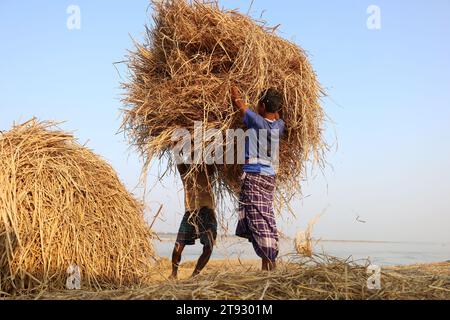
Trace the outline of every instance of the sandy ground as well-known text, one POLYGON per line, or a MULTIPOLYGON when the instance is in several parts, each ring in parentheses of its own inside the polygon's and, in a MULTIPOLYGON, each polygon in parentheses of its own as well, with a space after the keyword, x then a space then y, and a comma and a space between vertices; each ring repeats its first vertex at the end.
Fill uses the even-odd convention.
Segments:
MULTIPOLYGON (((205 268, 202 273, 206 275, 225 271, 233 273, 241 273, 259 271, 261 267, 261 261, 256 259, 252 260, 228 259, 226 260, 211 260, 205 268)), ((419 264, 404 266, 395 266, 383 267, 382 270, 387 272, 394 273, 397 271, 403 274, 420 275, 431 275, 435 274, 450 276, 450 262, 439 262, 441 263, 423 264, 419 264)), ((171 273, 171 261, 167 258, 163 258, 158 262, 152 279, 155 281, 162 281, 167 280, 171 273)), ((187 261, 180 264, 178 280, 184 280, 189 279, 196 265, 196 261, 187 261)))
MULTIPOLYGON (((225 260, 211 260, 201 274, 209 274, 222 271, 235 272, 258 271, 261 266, 261 260, 250 260, 229 259, 225 260)), ((152 280, 157 281, 161 281, 168 280, 172 270, 171 261, 167 258, 162 258, 157 262, 156 267, 152 276, 152 280)), ((191 276, 196 264, 196 260, 181 262, 178 272, 178 279, 181 280, 189 279, 191 276)))

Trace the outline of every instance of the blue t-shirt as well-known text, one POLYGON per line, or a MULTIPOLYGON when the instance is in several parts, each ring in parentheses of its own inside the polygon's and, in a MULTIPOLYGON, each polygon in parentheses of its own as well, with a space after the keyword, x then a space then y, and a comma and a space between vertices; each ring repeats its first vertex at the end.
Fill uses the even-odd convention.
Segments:
POLYGON ((285 123, 281 119, 272 121, 264 118, 258 114, 249 109, 247 109, 244 116, 244 123, 248 129, 245 141, 245 157, 246 163, 243 167, 243 171, 247 173, 255 173, 264 175, 275 176, 278 166, 278 155, 280 139, 285 130, 285 123))

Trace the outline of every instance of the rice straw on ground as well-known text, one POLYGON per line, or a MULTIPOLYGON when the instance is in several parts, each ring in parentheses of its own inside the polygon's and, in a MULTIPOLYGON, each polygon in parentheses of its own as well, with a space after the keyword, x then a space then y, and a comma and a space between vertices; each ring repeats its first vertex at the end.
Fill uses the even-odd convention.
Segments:
MULTIPOLYGON (((196 278, 177 281, 159 280, 146 287, 125 288, 99 292, 80 291, 76 292, 59 291, 47 292, 40 296, 31 295, 11 298, 18 299, 117 299, 123 300, 132 299, 144 299, 157 300, 161 299, 198 300, 257 300, 261 298, 268 300, 321 300, 325 299, 332 300, 391 300, 450 299, 450 263, 444 263, 425 265, 383 268, 381 276, 381 290, 368 290, 367 285, 367 268, 369 261, 349 261, 322 255, 315 255, 311 258, 304 258, 296 256, 292 256, 291 260, 281 264, 276 272, 268 273, 262 273, 257 266, 243 267, 210 264, 207 268, 205 274, 196 278)), ((164 273, 169 274, 170 262, 168 261, 161 267, 164 273)))

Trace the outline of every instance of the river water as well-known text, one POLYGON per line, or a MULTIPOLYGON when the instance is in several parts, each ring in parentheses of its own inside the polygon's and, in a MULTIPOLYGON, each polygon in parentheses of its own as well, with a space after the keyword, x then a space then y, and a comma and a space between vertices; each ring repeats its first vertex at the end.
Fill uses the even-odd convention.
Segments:
MULTIPOLYGON (((408 265, 412 264, 440 262, 450 260, 450 244, 440 243, 387 242, 344 241, 320 241, 314 243, 314 253, 322 253, 344 259, 361 260, 369 259, 371 263, 381 265, 408 265)), ((219 237, 211 259, 257 259, 252 246, 248 241, 234 237, 219 237)), ((162 241, 155 240, 154 245, 159 256, 170 258, 175 240, 175 236, 171 235, 169 236, 160 236, 162 241)), ((195 246, 187 246, 183 254, 183 261, 192 260, 196 260, 202 252, 202 247, 198 240, 195 246)), ((295 252, 293 240, 284 239, 280 241, 280 255, 281 257, 295 252)))

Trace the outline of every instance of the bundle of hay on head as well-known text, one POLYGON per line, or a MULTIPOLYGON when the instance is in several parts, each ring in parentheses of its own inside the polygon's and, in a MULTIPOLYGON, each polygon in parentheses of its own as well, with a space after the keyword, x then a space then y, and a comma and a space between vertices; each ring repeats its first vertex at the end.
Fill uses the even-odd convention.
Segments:
POLYGON ((150 270, 154 253, 151 243, 152 234, 143 217, 143 207, 124 187, 111 167, 97 155, 76 142, 73 136, 56 128, 54 123, 32 121, 15 126, 8 132, 0 134, 0 292, 10 293, 25 290, 31 290, 45 286, 60 288, 66 286, 68 269, 81 274, 81 287, 98 288, 140 283, 150 270))
MULTIPOLYGON (((169 160, 172 133, 177 129, 184 128, 193 131, 194 121, 202 121, 205 129, 216 128, 222 131, 242 127, 242 119, 232 106, 229 92, 232 85, 237 85, 250 103, 256 103, 265 89, 274 88, 284 94, 284 105, 281 113, 287 127, 287 132, 283 139, 280 152, 280 166, 277 178, 277 187, 280 195, 289 196, 299 190, 299 182, 309 159, 322 164, 325 147, 322 134, 322 126, 325 116, 319 101, 322 90, 315 73, 304 51, 295 44, 279 37, 275 29, 235 11, 221 9, 217 2, 174 0, 153 2, 154 12, 154 27, 147 29, 145 42, 129 54, 128 61, 130 80, 125 85, 123 130, 128 133, 132 144, 136 146, 149 164, 152 159, 167 156, 169 160)), ((236 164, 218 165, 218 184, 236 191, 239 181, 240 165, 236 164)))

